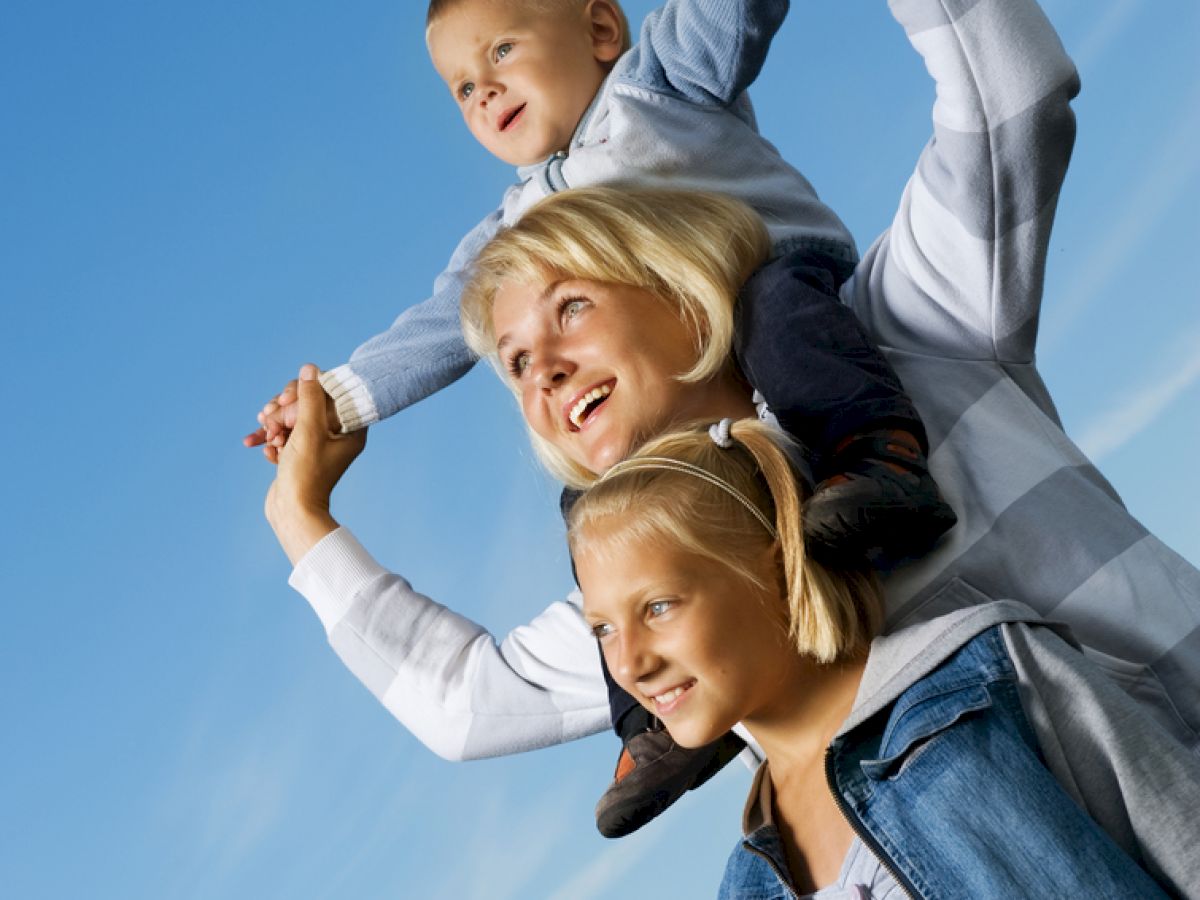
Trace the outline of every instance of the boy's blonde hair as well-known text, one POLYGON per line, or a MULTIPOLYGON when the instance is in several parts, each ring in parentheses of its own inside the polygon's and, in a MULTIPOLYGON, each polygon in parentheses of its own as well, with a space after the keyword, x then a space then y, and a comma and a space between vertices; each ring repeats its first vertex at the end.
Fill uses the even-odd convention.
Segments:
MULTIPOLYGON (((508 0, 512 3, 520 3, 541 13, 554 13, 573 6, 581 7, 589 0, 508 0)), ((430 0, 427 11, 426 24, 427 31, 440 17, 467 0, 430 0)), ((632 37, 627 17, 618 0, 606 0, 618 14, 621 32, 621 51, 627 51, 632 45, 632 37)))
MULTIPOLYGON (((685 382, 702 382, 717 375, 730 361, 734 328, 734 303, 740 287, 768 256, 771 241, 759 216, 745 203, 722 194, 627 185, 611 185, 564 191, 538 202, 513 226, 500 232, 478 254, 461 302, 462 327, 467 344, 476 354, 490 360, 511 387, 511 383, 497 357, 491 313, 496 293, 505 282, 539 285, 565 278, 624 284, 644 289, 669 304, 696 337, 696 363, 678 378, 685 382)), ((531 441, 544 464, 560 480, 574 487, 585 487, 597 477, 531 431, 531 441)))
POLYGON ((777 589, 786 601, 789 636, 798 652, 828 663, 865 647, 883 626, 883 602, 874 574, 865 561, 861 568, 834 570, 806 557, 802 529, 802 504, 796 476, 786 451, 787 437, 752 418, 732 424, 733 445, 724 449, 713 441, 706 423, 651 440, 582 495, 569 515, 569 541, 573 553, 619 553, 630 544, 667 544, 718 563, 759 588, 777 589), (695 466, 736 490, 775 527, 776 537, 737 497, 698 474, 656 464, 651 458, 680 461, 695 466), (774 550, 778 564, 777 583, 764 585, 761 575, 763 557, 774 550))

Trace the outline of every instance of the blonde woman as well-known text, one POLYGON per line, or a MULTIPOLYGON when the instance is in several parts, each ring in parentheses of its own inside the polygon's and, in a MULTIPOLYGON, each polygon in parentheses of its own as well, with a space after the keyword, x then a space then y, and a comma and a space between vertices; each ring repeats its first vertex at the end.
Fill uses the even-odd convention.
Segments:
POLYGON ((1012 601, 984 603, 879 637, 885 605, 869 570, 835 571, 805 556, 798 482, 778 432, 754 421, 724 421, 655 439, 609 470, 579 499, 571 513, 569 539, 583 594, 584 615, 615 678, 686 747, 703 746, 740 721, 767 754, 749 794, 743 842, 730 857, 722 897, 1063 897, 1085 891, 1096 898, 1200 895, 1199 760, 1143 714, 1136 703, 1090 665, 1061 626, 1048 626, 1028 607, 1012 601))

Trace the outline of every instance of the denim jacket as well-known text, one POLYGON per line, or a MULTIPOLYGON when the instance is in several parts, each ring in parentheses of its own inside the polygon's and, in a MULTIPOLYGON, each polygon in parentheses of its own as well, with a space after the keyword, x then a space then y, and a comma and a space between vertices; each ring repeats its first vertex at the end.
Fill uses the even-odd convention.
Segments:
MULTIPOLYGON (((1195 896, 1200 890, 1200 863, 1193 861, 1200 829, 1194 822, 1194 804, 1200 796, 1200 766, 1191 754, 1130 709, 1131 702, 1118 691, 1071 697, 1088 728, 1055 734, 1027 713, 1026 703, 1055 686, 1027 663, 1015 663, 1009 647, 1023 647, 1034 632, 1033 646, 1059 647, 1044 658, 1089 668, 1081 656, 1015 603, 995 603, 920 626, 921 640, 935 639, 910 657, 913 635, 899 634, 875 643, 853 713, 826 751, 826 781, 846 820, 903 891, 914 898, 1129 897, 1195 896), (1079 798, 1072 774, 1051 771, 1039 740, 1084 742, 1085 732, 1121 770, 1122 759, 1141 756, 1140 774, 1097 778, 1100 796, 1079 798), (1105 812, 1124 807, 1129 818, 1118 824, 1105 812), (883 687, 871 681, 882 671, 895 673, 883 687), (1164 770, 1179 777, 1162 779, 1164 770)), ((779 833, 772 821, 765 763, 754 782, 744 824, 745 838, 729 858, 721 898, 794 898, 779 833)), ((1093 754, 1089 769, 1103 770, 1093 754)))
POLYGON ((357 348, 348 363, 324 373, 321 382, 335 402, 344 430, 358 430, 444 388, 465 373, 475 362, 461 335, 458 305, 476 254, 502 226, 510 225, 538 200, 563 189, 615 182, 707 189, 739 197, 762 214, 777 254, 808 248, 849 271, 858 256, 852 237, 835 213, 820 200, 807 180, 758 132, 746 89, 758 77, 771 41, 788 11, 788 0, 670 0, 646 18, 638 43, 618 60, 577 127, 568 150, 535 165, 518 168, 518 181, 507 190, 500 206, 468 233, 435 283, 432 297, 400 314, 390 328, 357 348))

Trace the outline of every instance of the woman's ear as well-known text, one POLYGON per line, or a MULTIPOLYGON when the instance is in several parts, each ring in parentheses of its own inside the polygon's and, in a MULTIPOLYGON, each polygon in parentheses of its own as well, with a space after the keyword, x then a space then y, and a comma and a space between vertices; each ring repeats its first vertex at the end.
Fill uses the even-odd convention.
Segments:
POLYGON ((606 65, 613 63, 624 50, 623 31, 624 18, 617 7, 609 0, 589 0, 585 12, 589 25, 594 57, 600 63, 606 65))

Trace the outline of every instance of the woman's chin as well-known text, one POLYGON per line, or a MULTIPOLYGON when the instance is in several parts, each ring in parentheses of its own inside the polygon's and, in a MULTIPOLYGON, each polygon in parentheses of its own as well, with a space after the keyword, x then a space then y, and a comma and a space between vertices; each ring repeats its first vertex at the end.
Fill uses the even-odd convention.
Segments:
POLYGON ((606 443, 590 449, 585 459, 579 461, 584 467, 598 476, 601 475, 614 465, 622 460, 634 449, 623 444, 616 446, 606 443))

